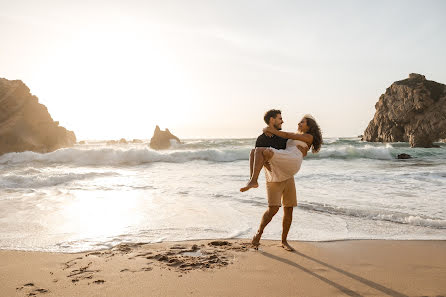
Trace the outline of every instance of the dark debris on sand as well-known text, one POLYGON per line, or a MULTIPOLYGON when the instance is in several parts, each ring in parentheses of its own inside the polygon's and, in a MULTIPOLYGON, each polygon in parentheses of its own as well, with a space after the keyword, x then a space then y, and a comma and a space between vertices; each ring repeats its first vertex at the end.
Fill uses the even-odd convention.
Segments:
POLYGON ((233 244, 227 241, 211 241, 206 245, 202 244, 200 247, 195 244, 191 245, 183 244, 182 245, 176 244, 166 249, 153 251, 152 252, 141 253, 135 257, 144 257, 147 259, 152 260, 151 264, 154 264, 163 268, 173 269, 182 272, 186 272, 197 269, 206 270, 224 267, 232 263, 233 256, 229 252, 234 251, 241 252, 249 250, 249 244, 239 243, 235 243, 233 244))

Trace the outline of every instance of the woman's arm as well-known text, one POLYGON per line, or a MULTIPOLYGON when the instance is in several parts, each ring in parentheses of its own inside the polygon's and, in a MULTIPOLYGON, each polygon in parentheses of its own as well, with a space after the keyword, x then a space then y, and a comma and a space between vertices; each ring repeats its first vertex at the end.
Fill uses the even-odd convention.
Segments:
POLYGON ((268 132, 280 137, 288 139, 298 140, 306 142, 311 144, 313 140, 313 136, 309 134, 300 134, 296 133, 288 132, 281 131, 274 128, 268 126, 262 130, 265 132, 268 132))

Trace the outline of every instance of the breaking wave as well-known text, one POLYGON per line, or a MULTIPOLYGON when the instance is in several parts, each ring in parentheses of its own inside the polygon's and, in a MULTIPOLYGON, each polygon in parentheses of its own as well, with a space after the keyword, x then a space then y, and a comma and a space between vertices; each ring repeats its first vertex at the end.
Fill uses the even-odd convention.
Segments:
MULTIPOLYGON (((190 140, 182 144, 173 146, 171 150, 156 151, 149 148, 147 144, 133 145, 114 145, 108 146, 104 143, 99 143, 92 145, 79 145, 69 148, 60 149, 53 152, 44 154, 31 152, 10 153, 0 156, 0 165, 18 164, 32 162, 39 162, 45 164, 55 164, 55 163, 92 166, 99 165, 107 166, 124 165, 134 165, 158 162, 181 163, 198 160, 213 162, 231 162, 249 159, 249 153, 254 145, 254 139, 224 139, 222 140, 190 140)), ((329 139, 318 154, 313 154, 309 152, 306 158, 310 160, 325 159, 334 159, 349 160, 360 159, 391 160, 401 153, 408 153, 415 158, 424 157, 446 159, 446 151, 445 147, 426 149, 411 149, 407 147, 401 147, 402 144, 378 144, 364 143, 357 140, 341 139, 329 139)))
POLYGON ((146 148, 135 148, 129 149, 109 148, 89 149, 89 150, 74 148, 67 148, 44 154, 32 152, 10 153, 4 155, 0 157, 0 164, 15 164, 35 162, 49 164, 60 163, 64 164, 83 165, 134 165, 158 162, 181 163, 196 160, 200 160, 218 162, 228 162, 248 159, 250 150, 248 148, 232 149, 215 149, 159 152, 146 148))

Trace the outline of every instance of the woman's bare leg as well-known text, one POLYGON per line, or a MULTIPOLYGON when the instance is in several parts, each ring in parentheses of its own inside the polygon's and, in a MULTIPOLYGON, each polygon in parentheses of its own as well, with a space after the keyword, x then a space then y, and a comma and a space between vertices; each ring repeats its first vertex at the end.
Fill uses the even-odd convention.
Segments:
POLYGON ((239 190, 243 193, 251 188, 257 188, 258 186, 258 182, 257 182, 260 172, 264 165, 265 161, 266 161, 270 160, 273 154, 273 153, 270 149, 262 147, 255 149, 253 166, 251 178, 247 185, 239 190))
POLYGON ((252 149, 250 153, 250 174, 249 176, 251 177, 253 173, 253 167, 254 161, 255 149, 252 149))
POLYGON ((270 161, 274 154, 274 152, 270 149, 269 148, 263 151, 264 162, 264 165, 267 170, 272 171, 272 169, 269 161, 270 161))

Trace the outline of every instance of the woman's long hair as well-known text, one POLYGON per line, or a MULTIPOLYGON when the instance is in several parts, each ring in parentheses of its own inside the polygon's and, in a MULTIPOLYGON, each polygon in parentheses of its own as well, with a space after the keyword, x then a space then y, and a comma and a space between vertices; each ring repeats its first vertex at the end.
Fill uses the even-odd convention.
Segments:
POLYGON ((304 116, 307 122, 307 127, 308 125, 309 129, 306 133, 310 134, 313 136, 312 149, 312 153, 318 153, 320 150, 321 146, 323 142, 322 137, 322 133, 320 128, 314 118, 306 116, 304 116))

